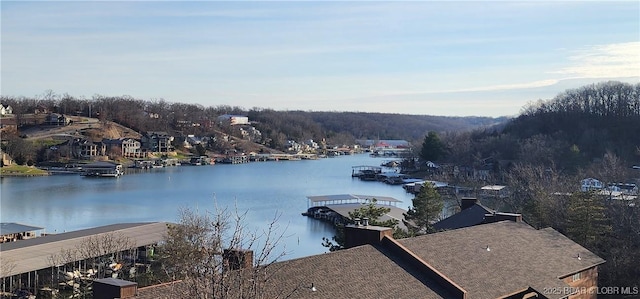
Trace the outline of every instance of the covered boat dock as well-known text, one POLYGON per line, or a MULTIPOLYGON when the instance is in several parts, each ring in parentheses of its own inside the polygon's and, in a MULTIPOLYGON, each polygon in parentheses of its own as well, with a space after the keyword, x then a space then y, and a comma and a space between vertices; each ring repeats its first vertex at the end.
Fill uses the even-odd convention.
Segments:
POLYGON ((362 195, 346 194, 339 194, 335 195, 331 195, 311 196, 306 197, 309 199, 308 207, 313 207, 330 205, 343 204, 365 204, 371 202, 374 198, 378 205, 396 206, 401 201, 397 199, 392 197, 382 196, 362 195))
POLYGON ((50 235, 0 244, 0 254, 2 261, 0 268, 0 278, 2 285, 1 292, 11 292, 16 289, 28 290, 34 293, 39 289, 45 287, 50 287, 54 289, 58 287, 58 275, 63 267, 69 266, 75 271, 88 266, 87 260, 101 257, 105 255, 109 256, 118 252, 110 252, 109 248, 122 249, 122 245, 114 244, 103 244, 89 256, 82 256, 78 254, 75 258, 65 259, 64 264, 59 264, 52 258, 66 250, 75 250, 87 245, 88 240, 92 240, 118 241, 117 235, 127 240, 128 249, 137 250, 144 249, 148 246, 157 244, 165 238, 167 230, 167 223, 161 222, 151 222, 149 223, 122 223, 58 234, 50 235))
POLYGON ((45 230, 44 228, 16 223, 0 223, 0 243, 10 242, 15 241, 28 239, 36 237, 37 231, 45 230))
POLYGON ((377 220, 384 221, 394 219, 399 221, 399 226, 404 228, 402 221, 406 210, 396 207, 402 201, 392 197, 382 196, 343 194, 336 195, 308 196, 308 210, 303 215, 331 222, 335 224, 343 224, 348 222, 350 218, 349 213, 354 211, 375 200, 378 207, 384 207, 391 210, 377 220))

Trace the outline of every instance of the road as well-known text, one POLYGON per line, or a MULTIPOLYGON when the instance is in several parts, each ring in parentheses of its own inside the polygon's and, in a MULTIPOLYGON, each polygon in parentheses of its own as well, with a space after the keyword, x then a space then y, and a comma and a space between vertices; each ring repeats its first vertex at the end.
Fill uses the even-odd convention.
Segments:
POLYGON ((103 134, 107 131, 104 127, 104 123, 99 121, 97 118, 79 117, 71 116, 72 124, 65 126, 36 126, 20 130, 21 135, 26 135, 26 140, 35 140, 49 138, 55 135, 64 135, 62 134, 75 135, 81 138, 82 133, 88 130, 94 130, 103 133, 97 135, 110 135, 103 138, 112 138, 125 137, 140 138, 140 134, 128 128, 111 122, 109 122, 109 134, 103 134))

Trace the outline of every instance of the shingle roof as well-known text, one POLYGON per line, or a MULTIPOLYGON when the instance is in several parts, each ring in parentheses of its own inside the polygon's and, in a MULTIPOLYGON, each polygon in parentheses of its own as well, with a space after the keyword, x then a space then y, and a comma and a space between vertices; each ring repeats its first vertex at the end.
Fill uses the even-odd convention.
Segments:
POLYGON ((438 222, 433 225, 434 229, 439 230, 449 230, 472 226, 477 225, 483 223, 486 214, 494 212, 493 210, 478 203, 476 203, 470 207, 463 210, 453 215, 438 222))
POLYGON ((308 288, 302 288, 291 295, 295 298, 447 298, 451 296, 443 290, 436 284, 405 261, 381 246, 366 245, 327 254, 319 255, 283 262, 281 270, 275 275, 272 288, 285 289, 299 285, 310 286, 312 282, 318 291, 311 293, 308 288))
MULTIPOLYGON (((349 249, 282 262, 273 265, 270 271, 275 271, 268 281, 265 290, 265 298, 309 298, 320 299, 351 298, 355 299, 362 298, 451 298, 451 295, 437 285, 422 273, 414 269, 412 265, 399 258, 393 253, 380 246, 365 245, 349 249), (311 290, 312 283, 316 291, 311 290)), ((184 286, 179 283, 147 288, 139 289, 137 299, 146 299, 179 298, 170 290, 179 290, 184 286)))
MULTIPOLYGON (((568 290, 567 286, 559 279, 603 263, 604 260, 551 228, 541 230, 537 230, 522 222, 502 221, 412 238, 398 240, 403 245, 458 284, 468 292, 468 298, 495 298, 531 287, 540 292, 557 286, 559 290, 568 290)), ((559 294, 549 294, 551 299, 555 295, 559 298, 564 296, 559 294)))
MULTIPOLYGON (((572 290, 560 279, 601 264, 604 260, 552 229, 537 230, 521 222, 503 221, 400 240, 396 241, 413 254, 466 292, 466 298, 497 298, 531 289, 543 293, 545 289, 572 290)), ((365 245, 329 253, 276 263, 269 268, 270 277, 265 288, 264 298, 455 298, 454 294, 449 293, 413 261, 383 243, 375 245, 365 245), (313 283, 315 291, 310 290, 313 283)), ((156 287, 140 289, 136 298, 188 298, 169 292, 183 289, 187 285, 179 282, 156 287)), ((570 294, 544 294, 549 298, 561 298, 570 294)))

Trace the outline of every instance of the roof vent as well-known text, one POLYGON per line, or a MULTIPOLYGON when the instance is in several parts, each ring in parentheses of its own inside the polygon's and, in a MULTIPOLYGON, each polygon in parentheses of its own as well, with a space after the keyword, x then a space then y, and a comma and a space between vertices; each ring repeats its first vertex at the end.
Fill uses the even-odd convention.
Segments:
POLYGON ((580 260, 581 260, 581 257, 579 253, 578 252, 577 259, 580 260))
POLYGON ((485 249, 487 250, 485 251, 491 251, 490 247, 489 246, 488 244, 485 249))
POLYGON ((361 225, 360 220, 360 218, 355 218, 354 221, 356 226, 360 226, 361 225))
POLYGON ((368 217, 364 217, 362 220, 363 224, 363 226, 368 226, 369 224, 369 219, 368 217))
POLYGON ((310 290, 313 292, 316 292, 317 290, 313 283, 312 282, 310 290))

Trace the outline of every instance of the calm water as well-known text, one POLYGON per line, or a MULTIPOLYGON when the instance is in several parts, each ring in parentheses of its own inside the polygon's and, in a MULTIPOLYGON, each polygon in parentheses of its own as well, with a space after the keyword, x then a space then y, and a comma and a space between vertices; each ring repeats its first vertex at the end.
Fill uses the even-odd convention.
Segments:
POLYGON ((351 178, 351 167, 358 165, 380 165, 384 160, 363 154, 316 160, 269 162, 257 162, 248 164, 204 166, 184 166, 155 169, 143 173, 129 174, 117 179, 103 178, 89 178, 73 175, 21 178, 10 177, 0 179, 0 222, 16 222, 43 227, 48 233, 69 231, 122 222, 177 221, 178 209, 187 207, 201 211, 213 211, 215 205, 248 213, 246 221, 250 228, 258 229, 269 223, 277 213, 281 213, 278 224, 287 236, 282 244, 288 259, 326 252, 326 248, 320 246, 322 237, 331 237, 334 231, 330 225, 301 215, 307 208, 306 196, 349 193, 370 195, 391 196, 403 201, 397 206, 407 209, 411 204, 412 195, 408 194, 399 186, 392 186, 377 182, 366 182, 351 178))

